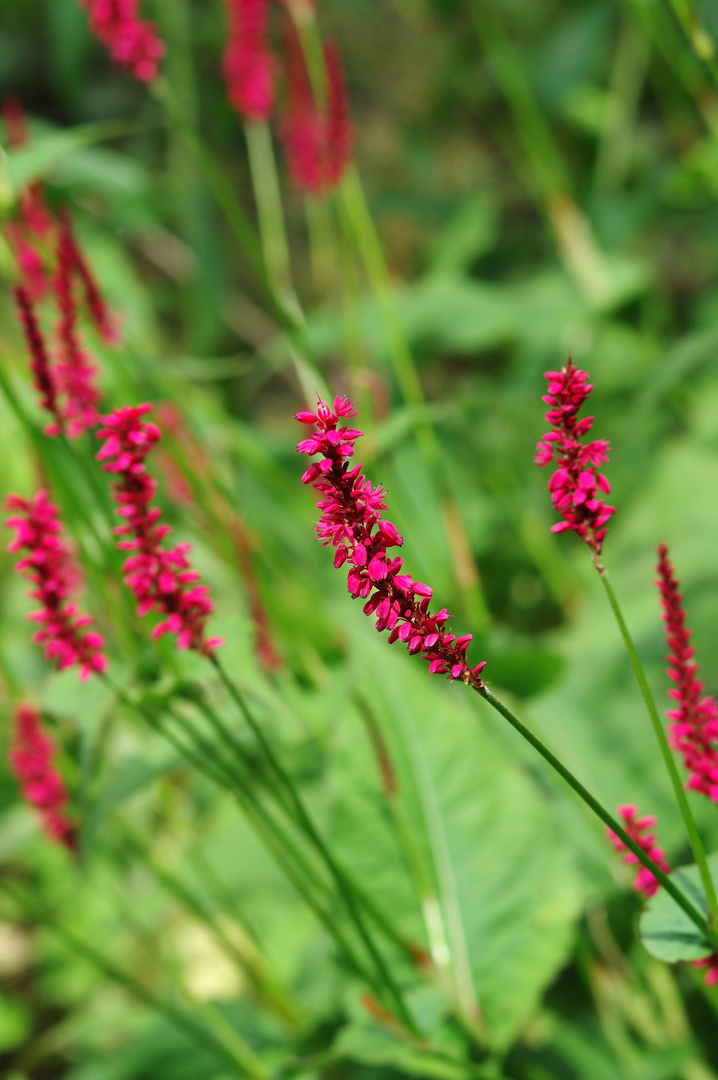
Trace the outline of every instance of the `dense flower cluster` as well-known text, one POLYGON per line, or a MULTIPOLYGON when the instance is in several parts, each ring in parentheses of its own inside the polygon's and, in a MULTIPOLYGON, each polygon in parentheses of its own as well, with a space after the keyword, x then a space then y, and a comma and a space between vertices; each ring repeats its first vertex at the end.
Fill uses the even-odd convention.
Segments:
POLYGON ((687 788, 700 792, 718 804, 718 704, 713 697, 703 694, 704 687, 698 676, 699 666, 693 659, 695 650, 690 644, 691 630, 686 627, 686 614, 682 604, 682 598, 665 543, 658 547, 657 584, 660 591, 667 644, 669 648, 667 673, 676 685, 667 691, 677 704, 677 708, 668 711, 666 715, 672 721, 670 728, 672 747, 680 752, 689 775, 687 788))
POLYGON ((190 648, 210 657, 222 642, 221 638, 205 639, 205 624, 213 608, 206 586, 195 585, 200 575, 190 567, 187 557, 190 545, 185 543, 169 549, 163 547, 162 540, 171 530, 169 525, 160 523, 161 509, 151 506, 157 487, 156 481, 146 469, 145 458, 162 436, 157 426, 143 418, 153 409, 149 403, 133 407, 125 406, 102 418, 103 427, 96 434, 106 442, 96 456, 103 463, 103 470, 118 477, 112 485, 114 499, 119 505, 117 513, 123 520, 123 524, 115 528, 115 533, 124 538, 118 541, 118 549, 133 552, 124 563, 125 582, 135 595, 138 603, 138 615, 143 616, 154 610, 166 617, 154 628, 152 636, 156 639, 167 633, 177 634, 179 649, 190 648))
POLYGON ((57 369, 57 385, 65 397, 62 416, 68 435, 76 437, 97 424, 100 395, 95 383, 96 368, 90 361, 80 342, 77 324, 78 310, 74 286, 77 251, 67 220, 61 223, 57 252, 56 270, 53 282, 53 288, 60 315, 57 328, 57 336, 59 355, 57 369))
POLYGON ((153 23, 140 19, 137 0, 78 0, 88 11, 90 28, 110 53, 114 61, 122 68, 131 71, 140 81, 149 82, 157 75, 160 61, 166 50, 153 23))
POLYGON ((94 672, 104 672, 108 661, 102 650, 104 643, 100 633, 85 630, 93 621, 89 615, 78 613, 77 604, 68 600, 79 579, 79 574, 65 545, 60 536, 61 528, 58 509, 49 499, 43 489, 33 499, 27 500, 17 495, 9 495, 6 508, 12 513, 5 524, 16 531, 16 536, 9 546, 11 552, 28 551, 16 564, 16 570, 26 572, 34 587, 28 594, 42 605, 28 617, 40 625, 32 640, 42 645, 46 656, 61 670, 78 665, 81 679, 86 679, 94 672))
POLYGON ((351 159, 354 137, 349 115, 346 89, 339 50, 331 42, 324 46, 326 81, 326 101, 321 105, 317 103, 296 33, 290 33, 287 38, 288 111, 283 127, 283 135, 290 173, 297 188, 312 193, 323 193, 337 185, 351 159))
POLYGON ((608 460, 608 441, 596 440, 584 444, 580 441, 592 428, 593 416, 577 420, 577 415, 592 389, 585 372, 573 366, 570 355, 567 364, 560 372, 547 372, 548 392, 542 399, 550 406, 545 418, 553 428, 538 442, 535 463, 542 467, 554 461, 560 466, 550 478, 548 485, 554 507, 563 520, 552 527, 554 533, 573 529, 599 556, 610 518, 615 512, 615 508, 606 504, 600 494, 611 492, 607 478, 596 470, 608 460))
POLYGON ((262 121, 270 117, 274 99, 275 62, 269 47, 267 32, 269 9, 268 0, 225 0, 227 23, 227 39, 222 68, 227 88, 228 99, 241 116, 251 121, 262 121))
POLYGON ((377 631, 389 630, 389 643, 402 640, 411 654, 421 653, 428 662, 430 673, 444 674, 478 688, 483 685, 480 677, 485 661, 472 668, 465 657, 471 633, 458 638, 444 630, 450 614, 444 609, 432 615, 428 609, 433 589, 402 572, 403 558, 390 555, 390 549, 401 545, 403 540, 392 523, 382 517, 384 490, 380 485, 373 489, 360 464, 350 468, 348 460, 354 453, 354 443, 363 433, 348 427, 345 422, 356 415, 356 409, 344 397, 336 397, 332 408, 319 400, 316 412, 300 412, 296 417, 300 422, 318 427, 313 434, 299 443, 297 451, 311 455, 320 453, 323 460, 311 464, 302 477, 302 482, 313 486, 323 497, 318 504, 322 516, 316 528, 323 545, 335 548, 334 566, 348 565, 348 589, 353 598, 365 598, 364 613, 375 616, 377 631))
POLYGON ((14 735, 9 757, 11 767, 20 784, 24 798, 39 811, 44 829, 50 838, 74 851, 76 844, 75 827, 67 813, 68 794, 62 777, 55 767, 56 748, 52 740, 43 729, 40 716, 33 708, 21 705, 16 709, 14 735))
MULTIPOLYGON (((657 845, 655 835, 650 831, 656 824, 656 818, 652 816, 639 817, 637 806, 627 804, 617 808, 626 832, 666 874, 670 872, 670 866, 662 849, 657 845)), ((625 861, 632 865, 639 865, 640 867, 632 888, 648 897, 654 896, 660 886, 656 878, 647 868, 640 865, 637 856, 625 847, 624 842, 610 830, 606 831, 616 851, 623 853, 625 861)))

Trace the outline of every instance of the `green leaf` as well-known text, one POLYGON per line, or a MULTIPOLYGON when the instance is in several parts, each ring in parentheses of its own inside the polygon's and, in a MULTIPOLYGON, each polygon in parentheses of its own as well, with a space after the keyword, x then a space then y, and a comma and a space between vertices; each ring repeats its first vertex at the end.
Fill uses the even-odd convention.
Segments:
MULTIPOLYGON (((649 903, 640 920, 640 937, 647 950, 655 957, 669 963, 696 960, 711 955, 713 949, 684 912, 664 890, 660 890, 649 903)), ((701 911, 707 913, 707 907, 697 866, 693 864, 673 871, 671 877, 701 911)), ((713 881, 718 887, 718 852, 707 859, 713 881)))
POLYGON ((36 136, 30 145, 8 153, 6 163, 7 178, 16 192, 35 179, 42 177, 60 161, 80 148, 126 134, 132 126, 128 120, 92 123, 65 130, 53 130, 36 136))

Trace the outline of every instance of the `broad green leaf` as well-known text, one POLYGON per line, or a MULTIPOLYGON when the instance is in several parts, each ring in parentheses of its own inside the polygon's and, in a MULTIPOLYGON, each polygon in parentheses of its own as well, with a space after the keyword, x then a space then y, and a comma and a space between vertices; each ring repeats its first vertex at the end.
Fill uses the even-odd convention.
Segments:
MULTIPOLYGON (((650 901, 640 920, 640 937, 647 950, 655 957, 669 963, 696 960, 710 955, 714 950, 686 914, 664 890, 659 890, 650 901)), ((700 911, 707 912, 707 906, 701 883, 698 867, 693 864, 675 869, 671 875, 676 884, 685 892, 700 911)), ((708 862, 714 884, 718 887, 718 852, 709 858, 708 862)))
POLYGON ((29 145, 8 153, 5 167, 8 179, 16 192, 32 181, 46 175, 57 163, 77 150, 92 144, 118 137, 127 133, 132 125, 128 120, 92 123, 65 130, 51 130, 35 136, 29 145))
POLYGON ((423 663, 372 638, 370 625, 357 626, 355 689, 379 726, 395 769, 400 802, 413 843, 401 839, 381 792, 375 753, 362 722, 354 712, 344 711, 337 726, 333 775, 336 794, 335 839, 352 870, 385 913, 408 937, 426 944, 451 980, 459 1007, 471 1015, 479 1005, 493 1046, 507 1046, 536 1006, 541 992, 567 957, 581 896, 572 858, 550 809, 527 776, 500 751, 490 729, 498 721, 478 699, 470 702, 466 688, 431 679, 423 663), (417 854, 430 884, 430 894, 411 865, 417 854))

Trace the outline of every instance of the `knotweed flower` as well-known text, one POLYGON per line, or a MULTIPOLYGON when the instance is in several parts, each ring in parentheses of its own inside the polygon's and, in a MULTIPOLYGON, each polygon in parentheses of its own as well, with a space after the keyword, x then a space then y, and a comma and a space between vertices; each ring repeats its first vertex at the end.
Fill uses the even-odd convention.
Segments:
POLYGON ((676 685, 667 691, 677 704, 677 708, 668 711, 666 715, 673 722, 670 726, 671 744, 681 755, 690 777, 685 787, 702 793, 718 804, 718 704, 713 697, 703 694, 704 685, 698 678, 699 666, 693 659, 695 650, 690 644, 691 630, 686 627, 686 612, 682 605, 683 598, 669 558, 667 545, 661 544, 658 549, 657 584, 660 591, 666 638, 669 649, 667 674, 676 685))
POLYGON ((95 385, 96 368, 89 360, 80 343, 77 326, 77 301, 74 289, 74 271, 76 264, 76 251, 67 220, 61 223, 58 246, 56 268, 53 284, 54 291, 60 315, 57 331, 59 347, 59 362, 57 368, 57 381, 66 398, 63 407, 62 414, 69 437, 77 437, 97 424, 100 395, 95 385))
MULTIPOLYGON (((248 605, 254 629, 255 654, 264 670, 275 671, 282 667, 282 662, 273 644, 270 622, 253 562, 250 538, 243 522, 220 499, 215 512, 223 530, 231 539, 246 590, 248 605)), ((210 473, 210 461, 208 455, 186 423, 181 411, 171 402, 160 402, 157 407, 157 418, 163 430, 170 433, 175 443, 183 446, 188 459, 192 461, 193 471, 199 475, 210 473)), ((157 447, 156 459, 163 481, 174 502, 197 508, 193 487, 170 449, 157 447)), ((211 531, 216 529, 215 522, 208 516, 201 515, 205 528, 211 531)))
POLYGON ((137 0, 78 0, 88 11, 90 28, 110 53, 114 61, 122 68, 130 71, 141 81, 148 82, 154 79, 165 51, 164 43, 160 39, 154 24, 139 18, 137 0))
POLYGON ((250 121, 263 121, 268 119, 271 113, 274 100, 275 62, 269 47, 267 32, 269 9, 268 0, 225 0, 227 23, 227 40, 222 67, 229 101, 242 117, 250 121))
POLYGON ((58 391, 55 375, 51 368, 49 358, 42 333, 34 311, 33 304, 26 288, 18 285, 14 290, 14 296, 30 354, 30 366, 34 376, 36 388, 40 396, 40 405, 55 419, 43 429, 47 435, 57 435, 62 430, 63 422, 58 399, 58 391))
POLYGON ((323 545, 335 548, 334 567, 348 566, 348 589, 352 597, 365 599, 364 614, 376 616, 377 631, 389 630, 389 643, 402 640, 411 654, 420 653, 428 661, 430 673, 447 674, 450 680, 461 680, 477 689, 484 686, 480 677, 485 661, 472 668, 465 657, 472 634, 457 638, 444 630, 450 614, 444 609, 433 615, 427 610, 434 590, 402 572, 403 558, 389 554, 389 549, 401 546, 404 541, 393 524, 382 517, 384 489, 380 486, 373 488, 359 465, 349 468, 349 459, 354 455, 354 443, 363 432, 351 429, 344 422, 356 415, 356 409, 344 397, 336 397, 332 408, 319 400, 316 412, 301 412, 295 417, 302 423, 316 426, 318 430, 298 444, 298 452, 310 455, 320 453, 323 460, 311 464, 302 477, 302 482, 313 486, 323 497, 317 505, 322 517, 315 528, 323 545))
POLYGON ((206 586, 195 585, 200 575, 191 569, 187 556, 191 545, 184 543, 167 550, 161 542, 171 530, 169 525, 159 523, 163 511, 151 505, 158 484, 147 470, 144 460, 162 436, 157 426, 143 418, 153 409, 149 403, 134 407, 126 406, 101 419, 103 426, 96 435, 106 441, 96 456, 103 464, 103 470, 118 477, 112 484, 113 497, 119 505, 117 512, 124 522, 113 531, 122 538, 117 545, 119 549, 134 552, 126 560, 124 566, 125 581, 138 601, 137 613, 141 617, 153 611, 166 616, 153 630, 152 637, 157 639, 166 633, 177 634, 179 649, 191 648, 209 657, 222 642, 221 638, 205 639, 205 624, 213 608, 206 586))
POLYGON ((290 173, 298 189, 315 194, 322 194, 337 185, 351 159, 353 148, 353 130, 350 122, 346 90, 340 55, 335 45, 327 43, 324 48, 326 80, 326 100, 321 106, 317 102, 296 33, 292 30, 287 36, 288 111, 282 130, 290 173))
POLYGON ((69 214, 64 211, 61 216, 61 235, 58 259, 64 259, 68 274, 75 274, 83 286, 85 303, 92 323, 99 334, 108 345, 116 345, 120 340, 116 316, 110 311, 84 255, 74 235, 69 214))
POLYGON ((79 572, 72 559, 69 550, 62 540, 58 508, 50 501, 46 491, 41 489, 33 499, 27 500, 17 495, 9 495, 6 508, 12 513, 5 524, 16 531, 16 536, 7 549, 12 552, 27 551, 16 564, 16 571, 25 572, 34 587, 28 594, 42 605, 28 617, 39 625, 32 642, 42 645, 47 658, 55 663, 59 671, 78 665, 81 680, 85 680, 94 672, 104 672, 108 661, 102 650, 104 641, 100 633, 85 630, 93 621, 90 615, 78 613, 77 605, 68 599, 75 590, 79 579, 79 572))
MULTIPOLYGON (((670 866, 663 851, 656 843, 655 835, 650 831, 656 823, 656 818, 652 816, 639 817, 637 807, 628 803, 617 808, 626 832, 649 856, 665 873, 670 873, 670 866)), ((641 865, 632 887, 647 897, 653 896, 660 887, 659 882, 649 870, 641 865)), ((618 836, 607 828, 607 833, 614 848, 617 852, 623 853, 624 861, 632 865, 640 865, 637 856, 625 846, 618 836)))
POLYGON ((76 829, 66 812, 68 796, 64 781, 54 764, 57 753, 55 743, 43 729, 41 718, 34 708, 21 704, 16 708, 13 741, 9 755, 10 765, 21 786, 23 797, 39 811, 44 830, 51 839, 74 851, 76 846, 76 829))
POLYGON ((609 481, 596 469, 608 460, 609 443, 605 440, 597 440, 584 444, 580 441, 592 428, 593 416, 577 420, 577 414, 592 389, 585 372, 574 366, 569 355, 567 365, 559 372, 547 372, 548 392, 542 399, 550 406, 545 418, 553 427, 538 443, 535 459, 536 465, 543 466, 555 461, 559 466, 550 479, 548 485, 554 507, 563 519, 552 527, 553 532, 573 530, 588 544, 596 556, 600 555, 609 519, 615 512, 615 508, 606 504, 599 493, 610 493, 609 481))

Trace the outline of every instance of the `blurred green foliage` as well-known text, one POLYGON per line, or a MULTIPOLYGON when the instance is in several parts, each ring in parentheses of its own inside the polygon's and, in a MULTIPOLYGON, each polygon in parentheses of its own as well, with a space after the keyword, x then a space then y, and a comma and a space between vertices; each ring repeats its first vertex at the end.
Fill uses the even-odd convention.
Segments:
MULTIPOLYGON (((300 485, 293 414, 303 402, 286 336, 187 146, 148 90, 111 68, 75 0, 5 0, 0 13, 0 93, 18 95, 31 115, 34 147, 7 167, 43 175, 53 204, 68 204, 100 282, 124 321, 125 347, 115 352, 95 343, 107 402, 176 400, 192 431, 178 451, 197 465, 196 439, 212 462, 188 506, 175 503, 165 481, 161 502, 217 599, 213 628, 228 639, 223 654, 337 853, 402 934, 438 959, 432 980, 397 960, 412 1014, 436 1053, 410 1045, 361 1004, 362 988, 237 809, 100 685, 52 674, 28 638, 24 586, 1 559, 0 646, 5 718, 21 695, 38 700, 63 748, 62 765, 83 819, 82 859, 77 867, 41 837, 4 764, 0 764, 0 873, 30 896, 28 909, 0 901, 0 1070, 11 1080, 215 1080, 236 1074, 52 934, 55 921, 94 945, 150 992, 193 1011, 230 1051, 238 1035, 262 1065, 257 1075, 356 1078, 504 1076, 513 1080, 632 1078, 706 1080, 717 1071, 716 997, 689 968, 667 969, 638 946, 629 880, 599 829, 487 709, 380 642, 313 537, 311 497, 300 485), (201 507, 221 493, 242 522, 282 669, 268 678, 255 661, 250 594, 230 536, 201 507), (299 1031, 263 1006, 246 973, 259 954, 298 1005, 299 1031), (156 864, 192 892, 235 948, 238 958, 128 845, 126 827, 143 836, 156 864), (377 726, 396 770, 399 798, 387 801, 376 761, 377 726), (432 903, 440 913, 447 956, 427 938, 432 903), (480 1011, 489 1057, 470 1024, 480 1011)), ((543 373, 572 356, 592 377, 596 436, 610 438, 612 498, 618 508, 604 552, 656 696, 665 695, 662 630, 652 581, 657 541, 671 545, 708 691, 718 690, 716 557, 718 468, 718 90, 666 1, 322 0, 320 26, 341 44, 357 136, 356 161, 388 260, 401 325, 415 358, 427 402, 407 403, 394 369, 380 303, 360 267, 349 289, 340 264, 348 226, 337 199, 324 220, 282 179, 296 289, 307 313, 307 337, 328 385, 361 401, 362 459, 389 491, 389 515, 404 536, 407 569, 432 585, 462 631, 477 629, 471 656, 488 659, 487 677, 607 805, 630 801, 658 816, 661 841, 675 864, 690 861, 680 822, 631 673, 587 553, 574 536, 552 537, 546 478, 531 462, 543 426, 543 373), (428 421, 439 440, 439 465, 418 452, 416 431, 428 421), (447 503, 458 510, 463 529, 446 528, 447 503), (461 588, 477 567, 479 589, 461 588)), ((88 604, 111 644, 115 680, 151 696, 206 677, 201 661, 154 645, 123 594, 106 518, 79 461, 91 462, 90 438, 72 454, 44 440, 7 288, 0 299, 0 361, 21 412, 0 395, 3 490, 31 491, 45 474, 84 559, 88 604)), ((245 145, 220 80, 221 3, 145 0, 168 45, 166 77, 221 162, 247 215, 255 214, 245 145)), ((718 847, 715 808, 693 800, 710 851, 718 847)), ((717 8, 706 0, 694 8, 718 41, 717 8)), ((235 731, 233 706, 214 688, 211 701, 235 731)), ((0 271, 7 286, 14 277, 10 252, 1 248, 0 271)))

